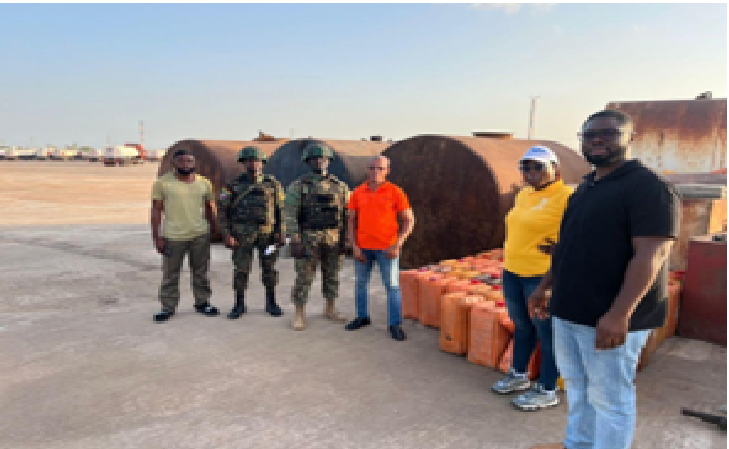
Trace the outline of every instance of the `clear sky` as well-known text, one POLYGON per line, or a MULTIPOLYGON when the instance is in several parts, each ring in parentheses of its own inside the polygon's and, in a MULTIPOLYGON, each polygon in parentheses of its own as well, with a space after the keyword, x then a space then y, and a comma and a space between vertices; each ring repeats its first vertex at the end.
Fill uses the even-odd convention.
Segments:
POLYGON ((526 138, 531 95, 537 96, 535 136, 577 147, 576 133, 583 119, 612 101, 690 99, 704 91, 713 91, 715 98, 727 96, 727 4, 480 5, 434 4, 294 5, 228 4, 110 4, 40 5, 4 4, 0 6, 0 144, 17 145, 72 144, 100 146, 138 140, 138 123, 145 121, 147 147, 166 147, 183 138, 249 140, 260 130, 281 137, 317 137, 355 139, 379 134, 396 140, 419 134, 469 135, 473 130, 507 130, 526 138))

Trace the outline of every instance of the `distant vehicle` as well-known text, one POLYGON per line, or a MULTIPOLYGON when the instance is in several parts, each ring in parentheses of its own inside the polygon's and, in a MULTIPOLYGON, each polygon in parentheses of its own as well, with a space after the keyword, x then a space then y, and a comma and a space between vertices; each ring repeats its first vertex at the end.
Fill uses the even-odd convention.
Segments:
POLYGON ((28 160, 35 159, 36 157, 36 150, 33 148, 22 148, 18 147, 16 151, 16 155, 17 159, 28 160))
POLYGON ((166 153, 167 149, 152 149, 147 151, 147 160, 152 161, 159 161, 163 158, 166 153))
POLYGON ((65 149, 55 148, 51 154, 51 159, 56 160, 69 160, 75 157, 76 151, 69 149, 65 149))
POLYGON ((127 146, 117 146, 115 147, 106 147, 104 151, 104 165, 109 166, 124 165, 141 163, 143 162, 142 157, 138 148, 127 146))
POLYGON ((9 148, 10 147, 0 146, 0 159, 5 159, 6 157, 6 152, 9 148))
POLYGON ((7 160, 13 160, 17 159, 17 147, 5 147, 4 152, 4 159, 7 160))
POLYGON ((88 160, 91 162, 96 162, 102 160, 103 160, 103 155, 101 150, 95 148, 91 148, 88 152, 88 160))
POLYGON ((44 160, 48 158, 50 153, 50 150, 46 148, 38 148, 36 149, 35 150, 35 158, 38 160, 44 160))

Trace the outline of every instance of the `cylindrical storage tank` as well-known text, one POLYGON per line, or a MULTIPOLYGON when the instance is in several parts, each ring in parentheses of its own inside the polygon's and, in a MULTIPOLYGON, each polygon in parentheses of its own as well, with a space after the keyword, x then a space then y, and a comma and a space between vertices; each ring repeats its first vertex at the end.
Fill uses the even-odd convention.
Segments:
POLYGON ((303 149, 311 143, 326 144, 334 150, 334 159, 329 166, 329 172, 348 185, 352 189, 365 181, 367 166, 372 157, 381 154, 392 143, 375 141, 323 140, 313 139, 297 139, 280 146, 274 155, 270 157, 264 169, 264 173, 273 175, 285 188, 299 177, 310 172, 310 168, 301 159, 303 149))
POLYGON ((243 165, 237 162, 237 154, 245 146, 254 145, 260 148, 270 157, 283 142, 228 141, 200 140, 188 139, 177 142, 167 149, 160 162, 157 175, 160 176, 172 170, 172 160, 174 152, 180 149, 189 149, 195 157, 196 163, 196 172, 210 180, 213 185, 215 195, 218 196, 222 187, 233 179, 244 170, 243 165))
POLYGON ((519 160, 531 146, 542 145, 551 148, 560 160, 561 173, 566 184, 578 184, 591 169, 581 155, 562 145, 552 141, 421 135, 397 142, 382 153, 391 160, 390 181, 403 189, 410 201, 416 220, 414 229, 404 246, 400 264, 404 269, 474 254, 480 251, 502 247, 505 235, 505 216, 514 204, 514 199, 524 181, 519 170, 519 160))

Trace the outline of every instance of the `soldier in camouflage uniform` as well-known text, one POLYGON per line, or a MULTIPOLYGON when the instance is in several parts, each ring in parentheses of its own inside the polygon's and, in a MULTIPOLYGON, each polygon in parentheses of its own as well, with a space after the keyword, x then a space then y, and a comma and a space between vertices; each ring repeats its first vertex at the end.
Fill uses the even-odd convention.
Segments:
POLYGON ((283 213, 285 194, 281 185, 273 176, 261 174, 267 157, 262 150, 253 146, 243 148, 239 153, 237 160, 245 165, 246 171, 239 175, 222 189, 218 204, 220 226, 225 246, 233 250, 232 258, 234 266, 233 279, 233 286, 235 293, 235 304, 228 316, 231 319, 236 319, 246 312, 244 293, 248 285, 248 279, 252 266, 254 248, 258 248, 258 256, 262 272, 262 281, 266 290, 266 312, 274 316, 282 316, 282 311, 275 300, 275 287, 278 281, 278 274, 274 267, 279 253, 278 247, 269 255, 265 255, 266 248, 273 244, 280 246, 285 245, 285 227, 283 213))
POLYGON ((295 259, 296 280, 292 292, 292 300, 295 304, 296 314, 291 326, 296 330, 302 330, 306 328, 304 309, 316 271, 317 263, 321 261, 322 285, 322 293, 326 301, 324 317, 341 324, 347 320, 336 310, 334 302, 338 295, 339 281, 338 277, 344 260, 347 227, 346 206, 349 200, 350 191, 346 184, 327 172, 328 166, 334 155, 333 150, 326 145, 313 144, 306 147, 302 154, 302 158, 312 170, 312 173, 304 175, 292 183, 287 190, 285 205, 286 228, 291 239, 291 254, 295 259))

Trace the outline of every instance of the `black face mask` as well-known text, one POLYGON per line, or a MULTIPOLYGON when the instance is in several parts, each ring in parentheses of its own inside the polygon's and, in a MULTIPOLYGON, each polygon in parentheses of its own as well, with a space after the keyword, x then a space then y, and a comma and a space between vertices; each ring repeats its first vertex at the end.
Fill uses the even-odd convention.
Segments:
POLYGON ((256 176, 260 173, 254 168, 247 168, 246 171, 247 174, 251 176, 256 176))
POLYGON ((583 152, 583 155, 588 162, 596 167, 607 167, 612 165, 620 161, 625 159, 627 148, 621 147, 614 147, 609 150, 608 155, 602 156, 591 156, 583 152))
POLYGON ((195 173, 195 167, 188 169, 177 168, 178 173, 185 176, 192 174, 194 171, 195 173))

